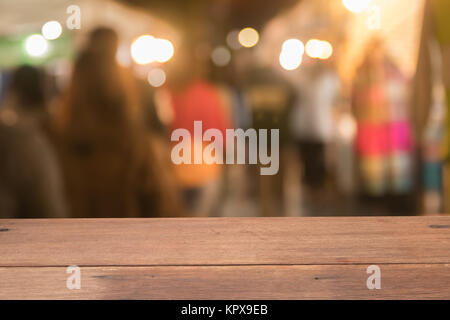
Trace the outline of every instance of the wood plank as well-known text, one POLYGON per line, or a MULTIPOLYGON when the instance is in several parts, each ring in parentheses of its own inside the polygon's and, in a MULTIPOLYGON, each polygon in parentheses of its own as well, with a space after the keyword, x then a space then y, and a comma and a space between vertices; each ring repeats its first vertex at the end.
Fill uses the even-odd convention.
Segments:
POLYGON ((337 218, 222 218, 136 219, 58 219, 0 220, 0 266, 66 266, 74 264, 82 266, 173 265, 291 265, 320 264, 391 264, 406 263, 443 264, 450 263, 450 217, 341 217, 337 218))
POLYGON ((369 290, 366 286, 367 275, 365 265, 318 265, 296 266, 185 266, 141 267, 81 267, 81 290, 70 290, 66 288, 67 270, 62 267, 0 267, 0 299, 450 299, 450 265, 438 264, 420 264, 418 265, 378 265, 381 269, 381 290, 369 290))

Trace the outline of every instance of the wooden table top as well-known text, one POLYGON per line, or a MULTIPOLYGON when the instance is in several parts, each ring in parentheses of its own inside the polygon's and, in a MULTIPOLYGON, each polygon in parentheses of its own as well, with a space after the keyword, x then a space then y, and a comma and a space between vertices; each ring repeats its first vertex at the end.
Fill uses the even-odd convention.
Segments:
POLYGON ((189 218, 167 219, 54 219, 0 220, 0 299, 265 299, 450 299, 450 217, 337 217, 333 218, 189 218), (67 266, 78 265, 81 271, 81 290, 69 290, 66 286, 67 266), (368 277, 367 268, 375 264, 381 269, 381 289, 368 290, 366 283, 368 277))

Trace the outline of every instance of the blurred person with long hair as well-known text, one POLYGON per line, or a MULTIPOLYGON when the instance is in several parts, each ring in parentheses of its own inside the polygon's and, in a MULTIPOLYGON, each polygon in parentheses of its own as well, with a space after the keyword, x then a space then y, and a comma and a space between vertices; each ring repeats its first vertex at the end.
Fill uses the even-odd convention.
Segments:
POLYGON ((77 58, 74 68, 70 87, 64 99, 62 108, 57 124, 60 135, 60 145, 71 208, 73 217, 128 217, 174 215, 178 213, 171 210, 176 202, 168 193, 164 183, 167 178, 159 167, 158 154, 152 147, 152 141, 146 132, 137 93, 134 88, 131 75, 117 64, 116 55, 118 40, 116 32, 104 27, 92 31, 85 50, 77 58))
POLYGON ((46 98, 44 87, 44 75, 42 71, 32 66, 21 66, 14 71, 8 88, 5 106, 0 111, 0 218, 40 218, 63 217, 67 216, 67 210, 65 201, 61 174, 55 151, 49 142, 45 130, 47 125, 46 98))

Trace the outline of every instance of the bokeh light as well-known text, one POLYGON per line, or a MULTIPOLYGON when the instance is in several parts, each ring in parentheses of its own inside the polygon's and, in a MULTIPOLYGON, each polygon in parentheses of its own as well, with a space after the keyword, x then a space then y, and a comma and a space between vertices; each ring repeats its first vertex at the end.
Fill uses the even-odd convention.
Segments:
POLYGON ((169 40, 156 38, 150 35, 142 35, 133 42, 131 46, 131 55, 134 61, 139 64, 146 64, 151 63, 155 61, 162 63, 166 62, 172 58, 174 53, 174 49, 173 45, 169 40))
POLYGON ((306 53, 309 57, 314 58, 323 59, 323 60, 327 59, 331 57, 333 53, 333 46, 328 41, 324 41, 316 39, 310 39, 306 44, 306 53))
POLYGON ((304 47, 305 49, 303 42, 297 39, 289 39, 285 41, 284 41, 282 45, 282 51, 299 53, 301 55, 305 54, 304 53, 304 47))
POLYGON ((243 29, 239 32, 238 39, 240 44, 245 47, 248 48, 255 46, 258 42, 259 40, 259 36, 258 32, 255 29, 248 27, 243 29))
POLYGON ((297 68, 301 65, 304 52, 305 48, 303 43, 297 39, 288 39, 283 43, 279 59, 280 65, 286 70, 293 70, 297 68))
POLYGON ((58 38, 62 33, 62 28, 61 24, 57 21, 47 21, 43 26, 41 31, 44 38, 48 40, 53 40, 58 38))
POLYGON ((163 85, 165 83, 166 79, 166 76, 165 71, 159 68, 155 68, 151 70, 150 70, 148 74, 148 79, 147 79, 150 85, 154 87, 159 87, 163 85))
POLYGON ((231 49, 236 50, 240 49, 242 47, 239 41, 239 30, 234 29, 227 34, 226 40, 227 44, 231 49))
POLYGON ((319 57, 321 59, 327 59, 331 57, 333 53, 333 48, 331 44, 327 41, 321 41, 322 48, 321 53, 319 57))
POLYGON ((230 51, 226 48, 222 46, 219 46, 214 49, 211 54, 211 58, 214 64, 218 66, 225 66, 229 63, 231 59, 231 55, 230 51))
POLYGON ((321 56, 322 52, 322 44, 320 40, 316 39, 312 39, 306 42, 306 53, 309 57, 314 58, 318 58, 321 56))
POLYGON ((168 40, 164 39, 160 39, 154 38, 152 42, 153 43, 152 47, 152 51, 154 56, 154 60, 158 62, 162 63, 166 62, 171 59, 174 53, 174 48, 172 43, 168 40))
POLYGON ((368 8, 371 2, 371 0, 342 0, 343 5, 350 11, 355 13, 359 13, 362 12, 368 8))
POLYGON ((46 54, 48 50, 48 44, 47 40, 41 35, 39 34, 35 34, 28 37, 25 42, 25 49, 28 54, 33 57, 38 57, 42 56, 46 54))
POLYGON ((301 65, 302 61, 302 56, 294 55, 287 54, 282 52, 280 55, 279 62, 280 60, 280 65, 286 70, 294 70, 296 69, 301 65))
POLYGON ((142 35, 133 42, 131 46, 131 55, 134 61, 139 64, 146 64, 150 63, 154 61, 154 57, 152 53, 152 49, 154 37, 147 35, 142 35))

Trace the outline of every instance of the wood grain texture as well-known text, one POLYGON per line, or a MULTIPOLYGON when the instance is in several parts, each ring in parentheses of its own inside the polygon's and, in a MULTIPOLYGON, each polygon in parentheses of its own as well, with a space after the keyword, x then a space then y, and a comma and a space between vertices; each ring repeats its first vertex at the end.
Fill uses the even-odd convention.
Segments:
POLYGON ((139 267, 81 267, 81 290, 70 290, 66 288, 67 270, 62 267, 48 267, 0 268, 0 299, 181 299, 185 300, 198 299, 320 299, 450 299, 450 265, 379 265, 381 272, 381 290, 369 290, 366 286, 367 276, 365 265, 314 265, 292 266, 185 266, 139 267))
POLYGON ((248 299, 450 299, 450 217, 350 217, 346 218, 211 218, 171 219, 104 219, 0 220, 0 299, 248 299), (82 290, 70 290, 66 288, 66 268, 69 264, 81 266, 82 290), (375 263, 381 268, 382 290, 368 290, 366 267, 375 263))
POLYGON ((65 266, 74 264, 86 266, 111 265, 250 265, 346 264, 359 263, 365 264, 400 263, 450 263, 450 217, 367 217, 363 218, 217 218, 165 219, 96 219, 0 220, 0 230, 9 230, 0 232, 0 266, 65 266))

